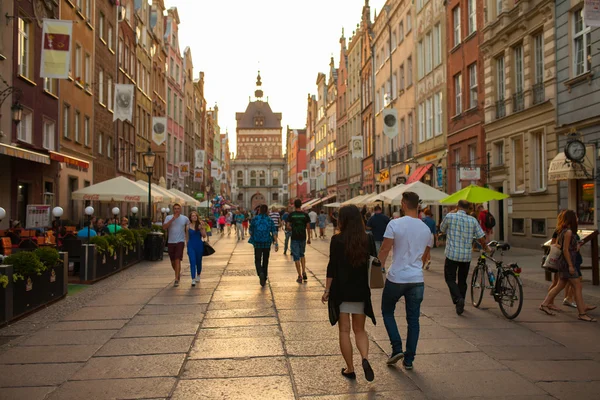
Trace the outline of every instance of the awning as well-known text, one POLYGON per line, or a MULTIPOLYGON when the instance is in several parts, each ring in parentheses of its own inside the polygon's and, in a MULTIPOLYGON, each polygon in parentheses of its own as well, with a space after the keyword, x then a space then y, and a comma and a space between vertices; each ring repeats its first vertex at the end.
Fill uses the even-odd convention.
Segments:
POLYGON ((173 188, 168 191, 178 196, 183 198, 186 202, 186 205, 195 207, 199 207, 201 203, 189 195, 183 192, 178 190, 178 189, 173 188))
POLYGON ((44 154, 5 144, 0 143, 0 154, 4 155, 23 159, 40 163, 50 165, 50 157, 44 154))
MULTIPOLYGON (((182 198, 164 188, 163 188, 153 183, 151 185, 152 193, 157 193, 163 197, 162 203, 166 204, 179 203, 183 206, 185 203, 182 198)), ((147 181, 139 180, 135 182, 147 189, 148 185, 147 181)))
POLYGON ((89 162, 81 159, 60 153, 50 151, 50 159, 59 162, 67 163, 68 164, 87 169, 90 165, 89 162))
POLYGON ((428 170, 434 165, 430 163, 425 165, 420 166, 411 174, 406 183, 406 184, 410 184, 421 180, 421 179, 428 171, 428 170))
POLYGON ((301 206, 301 209, 305 209, 311 207, 317 202, 321 199, 313 199, 305 203, 301 206))
MULTIPOLYGON (((72 193, 72 199, 77 200, 105 201, 120 202, 139 202, 146 203, 148 200, 148 191, 143 185, 139 185, 133 181, 121 176, 92 185, 76 191, 72 193)), ((158 195, 153 192, 152 199, 153 202, 160 202, 163 200, 162 195, 158 195)))
POLYGON ((568 160, 563 152, 561 152, 551 161, 548 172, 548 177, 549 181, 555 181, 579 179, 593 179, 594 175, 593 157, 595 151, 593 146, 586 146, 586 157, 582 163, 575 163, 568 160))

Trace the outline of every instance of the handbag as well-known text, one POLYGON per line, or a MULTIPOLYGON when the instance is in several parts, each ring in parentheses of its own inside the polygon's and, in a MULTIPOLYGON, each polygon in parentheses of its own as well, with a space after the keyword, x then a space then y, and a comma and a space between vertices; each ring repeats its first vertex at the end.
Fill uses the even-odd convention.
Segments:
POLYGON ((204 242, 203 256, 209 256, 215 253, 215 250, 208 242, 204 242))
POLYGON ((376 248, 374 240, 372 235, 369 235, 370 241, 369 273, 369 287, 372 289, 379 289, 384 288, 385 282, 385 272, 383 268, 379 259, 372 254, 376 254, 376 248))
POLYGON ((563 244, 559 244, 559 243, 563 237, 563 232, 558 236, 557 243, 551 245, 549 253, 548 253, 542 266, 550 272, 554 273, 558 272, 563 262, 564 255, 563 254, 563 244))

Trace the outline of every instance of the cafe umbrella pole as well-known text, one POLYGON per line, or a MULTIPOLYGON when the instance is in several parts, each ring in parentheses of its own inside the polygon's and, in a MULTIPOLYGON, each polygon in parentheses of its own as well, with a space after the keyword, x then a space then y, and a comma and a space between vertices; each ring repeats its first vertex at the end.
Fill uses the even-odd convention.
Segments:
POLYGON ((90 206, 89 206, 85 208, 85 213, 87 216, 88 223, 87 226, 87 240, 86 247, 85 264, 84 281, 88 280, 89 258, 90 239, 91 223, 92 216, 94 213, 94 208, 90 206))

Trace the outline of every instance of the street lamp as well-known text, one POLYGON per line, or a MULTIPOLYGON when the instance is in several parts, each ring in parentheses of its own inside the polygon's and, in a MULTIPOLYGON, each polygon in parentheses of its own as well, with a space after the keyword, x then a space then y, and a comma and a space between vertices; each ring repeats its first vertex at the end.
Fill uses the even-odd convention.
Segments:
POLYGON ((112 210, 112 212, 114 216, 114 234, 118 233, 117 232, 117 216, 119 215, 120 211, 121 210, 117 207, 114 207, 112 210))
POLYGON ((11 106, 12 118, 13 122, 18 125, 21 122, 22 118, 23 108, 21 104, 17 101, 11 106))
POLYGON ((63 215, 64 211, 62 208, 57 206, 58 207, 53 208, 52 213, 56 220, 57 230, 57 238, 59 237, 60 233, 60 229, 62 224, 60 223, 60 219, 63 215))
POLYGON ((161 207, 161 211, 160 209, 162 216, 162 224, 164 224, 165 214, 167 209, 163 207, 162 209, 161 207))
MULTIPOLYGON (((149 146, 147 152, 143 153, 142 154, 145 171, 143 171, 148 177, 148 227, 151 228, 152 224, 152 209, 151 186, 151 178, 153 174, 153 170, 156 157, 156 155, 149 146)), ((136 172, 138 167, 136 162, 132 163, 132 168, 133 172, 136 172)))
POLYGON ((0 223, 6 216, 6 212, 4 208, 0 207, 0 223))
POLYGON ((89 256, 90 237, 91 225, 92 216, 94 213, 94 208, 90 206, 87 206, 84 211, 87 217, 87 239, 86 248, 84 276, 84 280, 87 281, 88 276, 89 256))
POLYGON ((135 207, 132 207, 131 211, 133 215, 132 227, 137 227, 137 219, 136 214, 137 214, 139 210, 138 207, 134 206, 135 207))

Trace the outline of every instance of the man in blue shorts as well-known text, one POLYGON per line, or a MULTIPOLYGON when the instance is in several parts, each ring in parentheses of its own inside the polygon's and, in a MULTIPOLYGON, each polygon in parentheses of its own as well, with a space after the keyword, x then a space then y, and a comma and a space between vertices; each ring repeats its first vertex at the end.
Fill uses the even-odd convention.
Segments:
POLYGON ((302 204, 301 199, 296 199, 294 202, 295 211, 289 214, 287 220, 287 229, 291 231, 291 251, 298 275, 297 282, 300 283, 307 280, 305 256, 306 243, 311 244, 310 237, 311 226, 309 216, 301 210, 302 204))

